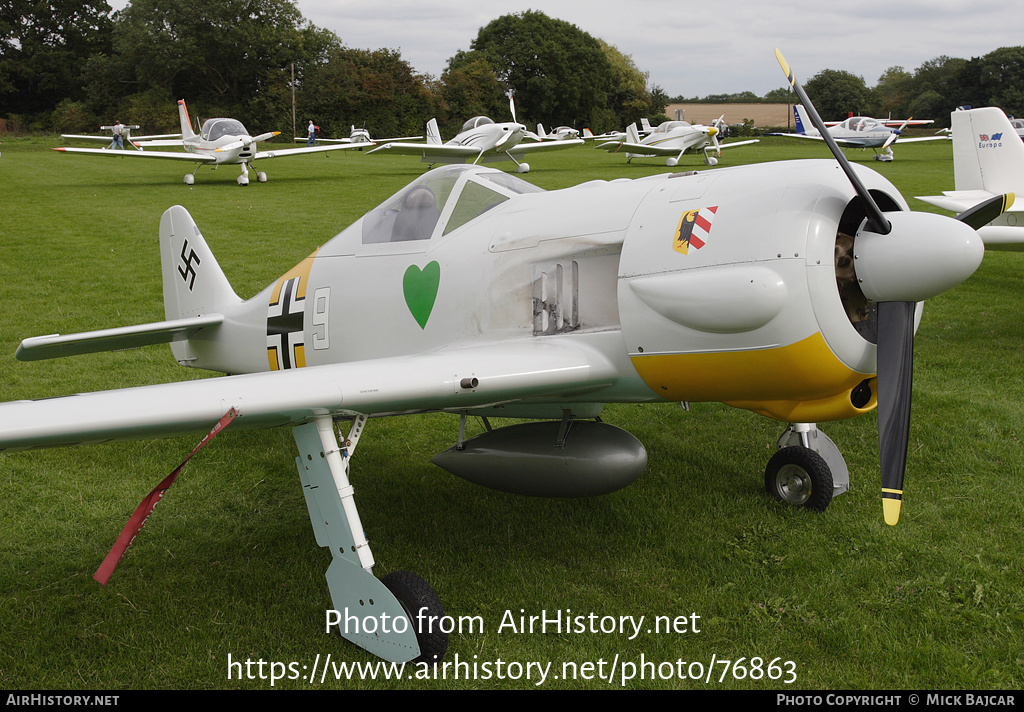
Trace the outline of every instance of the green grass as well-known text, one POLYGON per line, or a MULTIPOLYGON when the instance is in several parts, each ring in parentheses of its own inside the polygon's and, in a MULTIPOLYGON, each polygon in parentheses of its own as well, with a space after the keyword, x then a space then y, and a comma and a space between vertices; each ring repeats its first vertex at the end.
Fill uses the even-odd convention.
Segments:
MULTIPOLYGON (((783 424, 718 404, 612 406, 604 419, 634 433, 648 448, 650 464, 638 483, 611 495, 574 501, 523 498, 475 487, 432 466, 429 457, 454 442, 456 420, 442 414, 371 421, 354 460, 353 481, 380 575, 399 568, 417 572, 433 584, 451 616, 481 616, 485 630, 451 636, 449 659, 517 662, 682 661, 754 658, 794 660, 798 682, 637 680, 628 687, 698 689, 1015 689, 1024 685, 1022 422, 1021 254, 989 253, 977 274, 959 288, 928 303, 917 341, 913 421, 903 518, 895 529, 883 524, 878 494, 876 416, 823 426, 848 459, 853 487, 821 515, 782 507, 764 495, 762 472, 783 424), (649 635, 498 633, 502 616, 522 610, 617 616, 701 616, 700 633, 649 635)), ((227 657, 311 665, 317 653, 337 661, 373 661, 364 651, 323 633, 328 553, 315 545, 294 465, 294 443, 288 429, 221 434, 188 466, 104 588, 91 577, 137 503, 192 449, 194 438, 0 455, 0 686, 9 689, 270 688, 269 680, 227 680, 227 657)), ((165 347, 26 364, 13 360, 15 346, 26 336, 156 321, 163 318, 157 231, 162 210, 177 203, 189 208, 239 294, 250 296, 424 170, 415 159, 342 153, 266 162, 269 184, 238 188, 235 167, 199 171, 194 188, 183 186, 179 164, 59 155, 43 140, 5 139, 0 146, 0 298, 0 397, 5 401, 206 376, 177 366, 165 347)), ((528 179, 546 188, 667 171, 660 159, 635 160, 584 148, 534 158, 528 179)), ((849 155, 891 178, 915 210, 930 207, 912 198, 953 188, 951 146, 938 142, 896 148, 896 162, 877 165, 866 151, 849 155)), ((825 147, 776 138, 726 153, 721 165, 826 156, 825 147)), ((327 682, 329 688, 532 688, 533 680, 327 682)), ((608 682, 548 680, 546 688, 608 688, 608 682)), ((678 170, 704 169, 699 157, 686 157, 678 170)), ((275 687, 309 689, 309 683, 280 681, 275 687)))

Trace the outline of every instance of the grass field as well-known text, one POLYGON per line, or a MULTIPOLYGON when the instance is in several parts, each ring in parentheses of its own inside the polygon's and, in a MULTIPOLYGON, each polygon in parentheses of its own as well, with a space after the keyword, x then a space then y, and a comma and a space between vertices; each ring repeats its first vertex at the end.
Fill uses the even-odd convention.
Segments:
MULTIPOLYGON (((736 679, 717 663, 710 683, 677 678, 632 680, 625 687, 685 689, 1020 689, 1024 683, 1024 491, 1021 486, 1024 332, 1020 317, 1024 254, 989 252, 980 270, 960 288, 927 303, 916 344, 913 422, 902 521, 894 529, 884 524, 878 495, 876 416, 824 425, 850 464, 852 488, 821 514, 778 506, 763 491, 763 468, 784 425, 720 404, 611 406, 603 419, 634 433, 647 446, 650 462, 639 482, 610 496, 574 500, 523 498, 475 487, 433 466, 428 459, 454 442, 456 419, 439 415, 373 420, 353 462, 353 484, 380 575, 404 568, 430 581, 452 617, 480 616, 485 628, 451 635, 449 661, 553 664, 543 688, 618 688, 622 680, 561 679, 562 663, 663 663, 743 659, 752 671, 793 660, 796 679, 736 679), (699 617, 699 632, 624 635, 607 633, 531 634, 498 629, 504 616, 570 610, 573 615, 699 617)), ((312 665, 317 655, 339 662, 375 659, 323 630, 329 553, 315 545, 295 467, 292 434, 283 429, 221 434, 189 465, 147 524, 106 588, 91 577, 140 499, 186 456, 197 437, 0 455, 0 687, 7 689, 265 689, 270 679, 229 679, 228 659, 312 665)), ((189 208, 239 295, 249 297, 424 170, 416 160, 342 152, 265 162, 271 182, 238 188, 236 167, 200 170, 193 188, 182 185, 183 166, 156 161, 106 160, 55 154, 46 140, 6 138, 0 145, 0 399, 7 401, 208 376, 176 365, 165 347, 27 364, 12 358, 21 338, 162 320, 163 316, 157 232, 161 212, 175 203, 189 208)), ((584 148, 537 157, 526 179, 546 188, 665 172, 661 160, 635 160, 584 148)), ((916 210, 931 209, 913 197, 953 189, 951 145, 937 142, 898 147, 893 164, 876 164, 865 151, 849 155, 889 176, 916 210)), ((324 688, 396 689, 533 688, 523 669, 521 679, 330 680, 324 688)), ((771 139, 726 153, 721 165, 826 156, 824 146, 771 139)), ((310 682, 279 679, 276 688, 309 689, 310 682)), ((705 169, 698 157, 686 157, 678 170, 705 169)))

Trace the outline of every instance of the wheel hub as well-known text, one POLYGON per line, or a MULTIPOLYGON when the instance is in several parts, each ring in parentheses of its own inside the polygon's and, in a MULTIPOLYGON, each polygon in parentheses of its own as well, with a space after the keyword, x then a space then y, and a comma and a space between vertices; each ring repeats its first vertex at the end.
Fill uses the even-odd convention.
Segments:
POLYGON ((792 504, 801 505, 809 501, 812 491, 812 485, 810 476, 804 469, 796 465, 788 464, 780 468, 777 477, 777 490, 784 500, 792 504))

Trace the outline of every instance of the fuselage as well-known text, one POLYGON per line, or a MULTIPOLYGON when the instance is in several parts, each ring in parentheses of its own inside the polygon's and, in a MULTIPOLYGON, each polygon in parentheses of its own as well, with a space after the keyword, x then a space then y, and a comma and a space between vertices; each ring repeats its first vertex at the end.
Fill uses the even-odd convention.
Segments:
MULTIPOLYGON (((595 401, 666 400, 727 402, 783 420, 814 422, 852 416, 873 408, 875 348, 857 297, 843 294, 836 258, 840 232, 855 231, 862 218, 846 178, 831 161, 788 162, 686 175, 664 175, 631 181, 596 181, 548 193, 505 173, 477 166, 453 165, 427 173, 335 237, 255 297, 241 304, 214 336, 191 338, 188 364, 232 373, 299 368, 436 351, 466 345, 533 339, 569 340, 610 357, 620 375, 592 394, 595 401)), ((877 173, 864 171, 865 182, 885 195, 890 209, 907 209, 897 191, 877 173)))
POLYGON ((502 153, 521 142, 525 136, 527 130, 524 125, 512 122, 496 123, 487 117, 474 117, 465 123, 461 132, 446 143, 450 145, 467 146, 479 149, 484 153, 502 153))

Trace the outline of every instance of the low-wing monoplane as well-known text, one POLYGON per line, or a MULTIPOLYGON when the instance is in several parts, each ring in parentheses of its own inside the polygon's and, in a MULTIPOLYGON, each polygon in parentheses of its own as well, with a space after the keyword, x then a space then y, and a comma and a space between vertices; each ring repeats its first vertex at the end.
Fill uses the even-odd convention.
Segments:
POLYGON ((613 152, 625 150, 628 162, 635 157, 648 157, 661 156, 666 157, 665 164, 670 167, 676 166, 683 155, 690 150, 703 150, 705 164, 709 166, 717 165, 722 149, 758 143, 759 139, 754 139, 729 143, 723 143, 718 140, 719 129, 714 126, 708 126, 681 121, 668 121, 658 125, 649 135, 641 138, 635 123, 627 127, 624 140, 613 140, 597 144, 596 147, 613 152))
MULTIPOLYGON (((316 141, 324 143, 330 143, 361 144, 365 147, 382 142, 391 141, 415 141, 424 139, 422 135, 413 136, 395 137, 372 140, 369 130, 365 126, 359 127, 351 125, 349 137, 337 139, 333 138, 325 138, 317 136, 316 141)), ((308 142, 308 137, 294 137, 295 142, 308 142)))
POLYGON ((426 131, 427 143, 383 142, 367 153, 390 153, 421 156, 421 162, 430 164, 483 163, 510 161, 516 163, 516 173, 527 173, 531 167, 523 159, 527 154, 568 148, 584 144, 583 139, 545 140, 528 140, 529 133, 526 126, 516 121, 514 103, 510 94, 510 107, 513 122, 496 123, 487 116, 474 117, 465 122, 460 133, 446 143, 442 141, 436 118, 428 122, 426 131))
MULTIPOLYGON (((215 169, 221 165, 241 165, 241 174, 237 179, 239 186, 249 185, 248 168, 252 161, 311 153, 367 147, 374 144, 350 144, 263 151, 258 150, 258 143, 272 138, 280 133, 275 131, 253 136, 247 130, 241 122, 230 118, 215 118, 206 120, 197 135, 193 130, 184 100, 178 100, 178 107, 181 130, 180 141, 171 141, 161 138, 146 141, 135 139, 136 147, 177 145, 184 148, 184 152, 142 150, 133 152, 112 151, 101 149, 63 147, 52 149, 61 152, 94 155, 147 158, 152 159, 185 161, 199 164, 193 172, 184 176, 185 185, 193 185, 195 174, 202 165, 210 165, 215 169)), ((267 182, 266 172, 258 171, 256 175, 259 182, 267 182)))
POLYGON ((939 140, 947 140, 946 136, 937 136, 902 138, 901 133, 911 120, 902 121, 897 128, 889 126, 886 121, 860 116, 854 116, 827 126, 823 121, 821 130, 812 125, 807 109, 798 103, 794 108, 796 132, 773 134, 786 137, 823 140, 823 133, 827 130, 834 142, 844 148, 874 149, 874 159, 883 162, 891 162, 894 157, 891 146, 896 142, 905 143, 939 140))
POLYGON ((764 473, 766 489, 780 501, 821 511, 850 484, 842 453, 815 423, 855 417, 879 408, 883 508, 888 524, 898 519, 909 430, 910 362, 918 303, 955 287, 974 272, 984 255, 973 212, 959 219, 911 211, 893 184, 871 169, 850 165, 836 148, 836 160, 789 161, 629 180, 597 181, 547 192, 510 174, 482 166, 453 164, 425 173, 329 241, 251 299, 237 297, 193 217, 180 205, 164 212, 159 232, 166 320, 146 325, 24 340, 17 358, 31 360, 168 342, 179 364, 236 375, 0 405, 0 450, 20 450, 202 432, 232 416, 229 430, 291 426, 299 453, 296 463, 317 542, 333 552, 327 576, 334 609, 408 621, 382 634, 345 636, 387 660, 437 659, 446 645, 415 622, 439 614, 440 604, 425 582, 406 572, 379 580, 347 474, 369 418, 435 411, 452 413, 452 446, 433 462, 473 482, 509 492, 563 497, 607 493, 632 483, 646 467, 647 451, 632 435, 598 418, 607 402, 719 401, 787 423, 764 473), (463 437, 465 418, 484 417, 488 430, 472 439, 463 437), (503 417, 534 421, 491 429, 503 417), (340 444, 334 428, 348 422, 340 444))
MULTIPOLYGON (((952 111, 951 118, 955 189, 940 196, 918 196, 919 199, 947 210, 961 213, 1002 194, 1024 195, 1024 142, 1017 140, 1013 125, 1001 109, 993 107, 952 111)), ((1012 204, 978 231, 987 249, 1024 250, 1024 205, 1012 204)))
POLYGON ((536 140, 552 141, 572 139, 576 139, 580 138, 580 133, 578 130, 568 126, 558 126, 548 133, 542 123, 537 124, 536 140))

